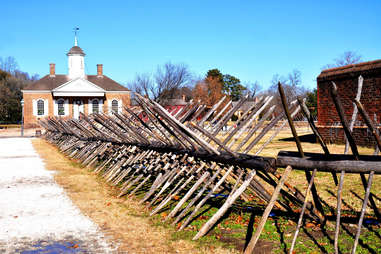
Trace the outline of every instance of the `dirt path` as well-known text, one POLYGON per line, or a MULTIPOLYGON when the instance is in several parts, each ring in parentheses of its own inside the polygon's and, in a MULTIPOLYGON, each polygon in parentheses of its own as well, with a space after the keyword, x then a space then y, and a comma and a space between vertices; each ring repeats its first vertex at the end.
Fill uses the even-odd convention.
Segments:
POLYGON ((46 170, 43 162, 34 149, 31 143, 31 139, 23 138, 2 138, 0 142, 0 253, 113 253, 116 248, 110 245, 95 223, 81 213, 79 209, 75 207, 64 191, 54 180, 53 176, 54 172, 46 170))

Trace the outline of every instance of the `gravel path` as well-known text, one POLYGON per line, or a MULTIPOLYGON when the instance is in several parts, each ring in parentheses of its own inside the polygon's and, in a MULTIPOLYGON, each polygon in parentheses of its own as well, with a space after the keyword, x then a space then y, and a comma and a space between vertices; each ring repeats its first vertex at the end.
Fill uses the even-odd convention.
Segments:
POLYGON ((87 217, 82 214, 78 208, 74 206, 61 187, 57 185, 53 178, 54 172, 46 170, 43 162, 33 148, 30 139, 24 138, 1 138, 0 143, 0 253, 22 253, 26 254, 39 253, 116 253, 115 247, 111 246, 95 224, 87 217))

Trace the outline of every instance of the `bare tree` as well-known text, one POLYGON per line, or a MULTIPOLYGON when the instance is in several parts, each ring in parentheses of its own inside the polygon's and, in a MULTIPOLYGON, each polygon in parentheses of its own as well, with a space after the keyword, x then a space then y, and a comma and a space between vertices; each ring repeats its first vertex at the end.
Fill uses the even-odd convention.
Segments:
POLYGON ((249 93, 250 97, 253 98, 257 94, 260 89, 261 91, 261 86, 258 81, 254 81, 256 82, 246 82, 244 85, 246 89, 246 92, 249 93))
POLYGON ((127 86, 131 91, 136 92, 142 95, 144 95, 148 97, 150 97, 150 92, 152 88, 153 84, 153 82, 150 74, 146 73, 142 73, 144 74, 137 74, 134 80, 133 81, 128 83, 127 86))
POLYGON ((10 56, 5 58, 4 59, 0 57, 0 69, 4 71, 12 74, 13 75, 18 68, 18 66, 17 62, 14 57, 10 56))
POLYGON ((288 84, 292 87, 297 87, 301 85, 301 72, 299 70, 295 69, 290 73, 288 75, 288 84))
POLYGON ((295 69, 292 72, 287 75, 287 77, 279 75, 280 74, 275 74, 271 82, 272 84, 268 91, 267 90, 267 94, 271 94, 277 98, 276 103, 280 104, 281 106, 281 101, 279 97, 278 88, 278 83, 281 83, 283 87, 286 97, 289 101, 295 100, 297 96, 305 94, 306 92, 305 88, 302 86, 301 77, 301 73, 299 70, 295 69))
POLYGON ((168 99, 175 98, 179 98, 184 94, 187 98, 191 97, 191 87, 194 82, 191 73, 188 68, 185 64, 173 64, 169 62, 162 66, 158 66, 156 73, 153 76, 149 74, 138 74, 132 82, 127 83, 127 87, 132 91, 147 96, 152 99, 156 101, 162 101, 168 99))
POLYGON ((338 57, 339 58, 334 59, 334 64, 328 64, 322 67, 322 69, 326 69, 338 67, 347 65, 359 63, 362 59, 361 55, 358 55, 356 52, 352 51, 347 51, 338 57))
POLYGON ((154 76, 156 83, 151 88, 152 98, 157 101, 173 98, 177 90, 181 88, 189 85, 192 81, 192 76, 188 68, 185 64, 173 64, 169 62, 162 66, 158 66, 156 74, 154 76))

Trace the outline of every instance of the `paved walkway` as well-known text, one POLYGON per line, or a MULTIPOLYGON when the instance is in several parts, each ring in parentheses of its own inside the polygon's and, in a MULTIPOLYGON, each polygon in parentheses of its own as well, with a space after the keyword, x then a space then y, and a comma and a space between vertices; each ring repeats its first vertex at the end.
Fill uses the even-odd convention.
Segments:
POLYGON ((42 160, 33 148, 30 139, 24 138, 2 138, 0 142, 0 253, 22 253, 26 254, 39 253, 115 253, 96 226, 89 218, 82 215, 78 208, 74 206, 61 187, 56 184, 53 178, 54 172, 46 170, 42 160))

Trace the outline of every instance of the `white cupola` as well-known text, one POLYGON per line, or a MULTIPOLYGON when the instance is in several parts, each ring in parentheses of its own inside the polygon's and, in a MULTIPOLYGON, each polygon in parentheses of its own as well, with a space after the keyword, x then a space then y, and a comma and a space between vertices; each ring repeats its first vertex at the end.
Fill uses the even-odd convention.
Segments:
POLYGON ((67 54, 68 58, 68 75, 70 79, 80 78, 84 78, 85 77, 84 58, 85 54, 82 49, 78 46, 77 38, 75 35, 75 41, 74 45, 69 51, 67 54))

